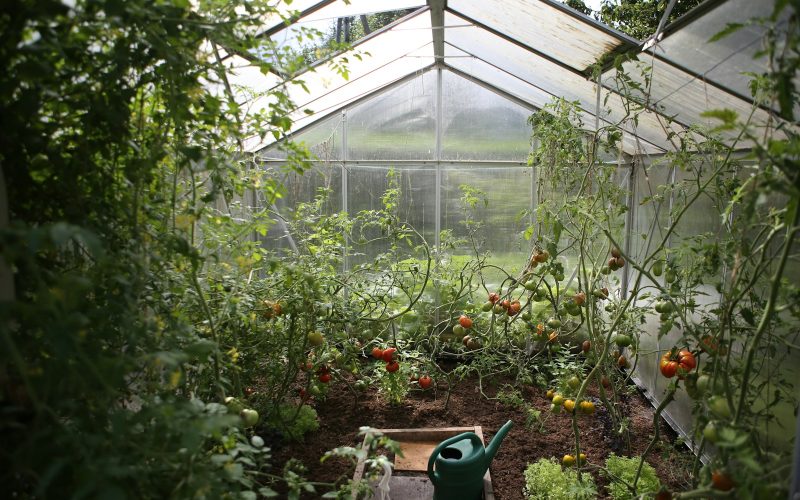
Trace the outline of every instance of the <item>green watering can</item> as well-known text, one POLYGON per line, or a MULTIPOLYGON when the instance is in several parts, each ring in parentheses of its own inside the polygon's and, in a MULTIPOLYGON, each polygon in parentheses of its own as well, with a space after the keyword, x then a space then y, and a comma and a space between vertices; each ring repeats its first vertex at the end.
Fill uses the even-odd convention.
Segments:
POLYGON ((499 447, 513 424, 510 419, 497 433, 485 449, 481 438, 474 433, 466 432, 450 438, 440 443, 434 450, 429 460, 427 472, 434 487, 434 500, 476 500, 480 498, 483 490, 483 478, 499 447))

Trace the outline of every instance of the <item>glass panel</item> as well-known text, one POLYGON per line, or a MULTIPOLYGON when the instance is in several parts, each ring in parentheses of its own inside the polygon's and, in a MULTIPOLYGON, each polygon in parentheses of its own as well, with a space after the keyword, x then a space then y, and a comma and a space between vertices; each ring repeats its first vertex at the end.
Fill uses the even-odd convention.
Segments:
MULTIPOLYGON (((479 59, 468 56, 463 57, 464 52, 446 43, 445 48, 446 59, 449 66, 485 83, 497 88, 534 106, 540 108, 551 102, 555 96, 538 88, 511 74, 489 64, 479 59), (447 59, 449 54, 454 56, 447 59)), ((627 133, 622 137, 626 152, 633 153, 654 153, 663 152, 662 148, 656 146, 644 139, 637 140, 632 133, 627 133)), ((581 117, 584 124, 594 124, 594 116, 586 112, 582 112, 581 117)), ((601 120, 601 126, 609 124, 605 120, 601 120)))
MULTIPOLYGON (((760 41, 766 31, 764 27, 748 23, 750 19, 769 15, 773 8, 773 1, 729 0, 720 4, 703 16, 664 38, 658 45, 658 51, 668 59, 678 62, 683 66, 745 96, 750 96, 749 83, 751 78, 744 73, 749 72, 761 75, 769 70, 766 57, 754 58, 756 52, 762 49, 760 41), (713 43, 707 43, 711 37, 722 30, 730 23, 739 22, 745 24, 739 30, 713 43)), ((785 29, 790 10, 786 8, 776 25, 785 29)))
POLYGON ((259 67, 253 64, 248 60, 237 55, 233 55, 223 60, 226 70, 228 81, 238 99, 236 100, 248 100, 253 98, 255 92, 261 92, 274 87, 280 83, 280 78, 272 73, 263 74, 259 67))
MULTIPOLYGON (((710 128, 718 125, 719 121, 701 116, 704 111, 715 109, 730 109, 738 113, 740 119, 746 119, 751 111, 751 105, 745 101, 737 98, 684 72, 665 62, 653 60, 646 55, 641 55, 653 65, 637 62, 628 62, 623 64, 623 69, 630 78, 644 87, 645 77, 652 79, 648 97, 643 91, 633 91, 632 96, 641 101, 645 101, 662 110, 665 115, 674 116, 676 120, 688 125, 705 125, 710 128)), ((766 123, 769 118, 767 112, 758 109, 753 117, 756 123, 766 123)), ((607 72, 604 76, 605 85, 616 89, 617 85, 613 78, 613 72, 607 72)), ((722 135, 731 140, 737 136, 737 131, 727 131, 722 135)))
MULTIPOLYGON (((351 0, 347 3, 343 0, 337 0, 303 17, 294 24, 299 25, 322 20, 333 20, 343 17, 350 17, 365 14, 401 10, 423 6, 426 2, 419 0, 351 0)), ((278 9, 285 17, 289 11, 303 11, 316 4, 321 0, 294 0, 289 6, 280 1, 278 9)), ((278 14, 264 19, 264 27, 274 28, 284 23, 278 14)), ((288 37, 279 34, 276 40, 282 40, 288 37)))
POLYGON ((508 100, 493 92, 446 70, 443 74, 443 121, 442 158, 448 160, 509 160, 526 161, 530 147, 530 128, 526 121, 531 111, 508 100))
MULTIPOLYGON (((399 220, 408 223, 420 233, 432 248, 435 240, 436 171, 434 167, 406 166, 399 167, 358 165, 348 167, 348 211, 352 217, 362 210, 377 210, 383 208, 382 196, 389 187, 389 173, 393 172, 401 190, 401 195, 398 211, 399 220)), ((390 242, 382 236, 380 229, 372 228, 361 235, 356 227, 350 251, 355 254, 350 259, 350 266, 371 262, 379 253, 389 250, 390 242)))
MULTIPOLYGON (((323 204, 323 212, 328 215, 342 210, 341 183, 341 172, 342 168, 339 164, 327 163, 317 164, 311 169, 302 174, 289 170, 283 165, 269 167, 268 171, 284 184, 284 188, 281 198, 275 200, 275 207, 278 212, 275 219, 276 223, 269 230, 266 236, 262 238, 264 245, 268 248, 278 251, 288 252, 292 251, 287 235, 278 221, 278 217, 291 221, 297 209, 297 204, 311 202, 324 190, 329 192, 326 200, 323 204)), ((258 197, 262 206, 268 206, 269 202, 263 194, 258 197)))
POLYGON ((371 160, 434 159, 436 138, 435 136, 436 76, 435 72, 427 72, 390 90, 381 93, 365 102, 353 106, 347 113, 348 160, 371 160))
MULTIPOLYGON (((418 15, 357 46, 352 50, 335 58, 332 62, 321 65, 299 76, 303 83, 291 85, 286 89, 289 96, 298 107, 289 117, 293 120, 295 130, 326 116, 354 100, 363 97, 434 63, 429 15, 418 15), (339 73, 343 67, 347 67, 348 75, 347 80, 339 73)), ((254 113, 266 108, 274 98, 267 94, 251 103, 249 112, 254 113)), ((256 140, 247 143, 248 149, 261 147, 274 141, 268 136, 263 143, 256 140)))
MULTIPOLYGON (((446 41, 464 52, 485 62, 538 88, 547 93, 561 97, 571 101, 578 101, 583 109, 593 114, 596 109, 597 93, 595 84, 582 76, 537 56, 482 29, 473 27, 449 28, 444 35, 446 41)), ((638 119, 637 134, 645 140, 664 149, 670 147, 662 127, 651 113, 643 113, 638 119)), ((626 108, 620 100, 612 95, 606 102, 604 94, 600 99, 606 109, 602 109, 602 118, 608 121, 621 122, 626 116, 626 108)), ((463 19, 448 13, 445 20, 448 25, 463 23, 463 19)), ((449 63, 462 67, 471 64, 467 58, 456 58, 449 63)), ((584 122, 590 126, 594 125, 594 120, 584 122)), ((630 130, 632 125, 625 125, 630 130)))
MULTIPOLYGON (((499 266, 513 275, 517 274, 526 263, 530 243, 521 236, 531 221, 529 216, 521 217, 525 212, 532 209, 533 189, 532 169, 527 167, 488 167, 472 164, 461 166, 445 167, 442 171, 442 189, 441 200, 442 230, 451 233, 456 246, 452 251, 454 258, 464 258, 475 257, 469 237, 470 231, 466 224, 467 218, 464 205, 461 200, 464 195, 461 185, 481 190, 488 204, 478 203, 471 211, 471 218, 481 222, 483 227, 475 233, 475 243, 480 251, 488 250, 492 253, 486 263, 499 266)), ((497 273, 485 276, 489 289, 498 289, 503 277, 497 273)), ((446 242, 447 238, 442 237, 442 243, 446 242)))
POLYGON ((483 0, 450 0, 448 7, 515 39, 576 69, 582 70, 593 64, 602 55, 613 50, 622 44, 621 38, 613 36, 585 21, 569 15, 542 1, 517 0, 487 1, 483 0))
MULTIPOLYGON (((328 118, 297 134, 292 135, 289 139, 297 143, 304 143, 315 156, 318 159, 324 161, 333 161, 341 159, 342 127, 342 116, 338 114, 328 118)), ((260 155, 263 159, 285 159, 287 156, 278 144, 274 144, 261 152, 260 155)))
MULTIPOLYGON (((355 0, 347 4, 340 0, 313 12, 287 27, 273 34, 270 38, 280 50, 306 51, 311 54, 309 59, 315 61, 325 57, 315 55, 319 47, 326 46, 328 40, 335 40, 338 20, 355 16, 379 12, 403 10, 419 6, 425 3, 418 0, 400 0, 396 2, 369 0, 355 0)), ((358 25, 356 38, 352 38, 348 41, 353 42, 364 36, 359 20, 354 20, 358 25)), ((270 58, 271 62, 277 66, 278 61, 274 58, 270 58)), ((345 42, 344 34, 340 41, 345 42)))
MULTIPOLYGON (((669 222, 670 199, 663 196, 663 188, 659 192, 659 186, 671 184, 671 168, 663 162, 656 162, 647 166, 637 167, 635 174, 635 192, 631 206, 633 210, 633 222, 629 232, 630 251, 635 261, 642 262, 663 239, 666 228, 669 222)), ((663 378, 660 374, 658 366, 660 345, 658 335, 660 323, 657 314, 647 314, 647 322, 643 324, 640 339, 638 363, 636 369, 638 382, 655 400, 660 400, 664 387, 660 384, 663 378)), ((634 284, 638 277, 638 273, 632 271, 629 283, 634 284)), ((642 288, 653 284, 645 278, 641 282, 642 288)), ((646 307, 648 301, 638 301, 636 305, 646 307)))

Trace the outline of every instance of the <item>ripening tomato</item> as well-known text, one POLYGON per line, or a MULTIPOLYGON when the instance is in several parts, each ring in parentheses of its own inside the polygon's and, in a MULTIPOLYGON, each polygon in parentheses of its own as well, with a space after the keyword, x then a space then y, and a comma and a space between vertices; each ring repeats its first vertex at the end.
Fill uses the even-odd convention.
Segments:
POLYGON ((459 318, 459 324, 465 329, 469 329, 473 326, 473 322, 472 319, 465 315, 461 315, 459 318))
POLYGON ((614 247, 611 249, 611 253, 612 257, 617 258, 621 258, 622 255, 620 250, 616 247, 614 247))
POLYGON ((593 402, 589 401, 583 401, 579 403, 579 408, 581 412, 587 415, 591 415, 595 413, 595 406, 593 402))
POLYGON ((564 401, 563 405, 565 410, 570 413, 573 413, 575 407, 575 403, 572 399, 568 399, 564 401))
POLYGON ((588 353, 590 351, 591 347, 591 343, 589 340, 585 340, 582 344, 581 348, 584 353, 588 353))
POLYGON ((319 381, 326 384, 330 382, 332 378, 331 374, 328 372, 323 372, 325 373, 321 373, 318 377, 319 381))
POLYGON ((420 377, 418 383, 419 381, 419 384, 422 389, 427 389, 431 386, 433 381, 431 377, 427 375, 423 375, 425 376, 420 377))
POLYGON ((677 372, 678 366, 678 362, 669 359, 669 352, 661 358, 659 365, 660 370, 663 376, 667 378, 671 378, 675 376, 677 372))
POLYGON ((714 470, 712 473, 712 484, 714 488, 723 491, 728 491, 734 488, 735 484, 733 480, 723 471, 718 470, 714 470))
POLYGON ((379 346, 378 348, 377 346, 372 348, 371 355, 376 359, 382 359, 383 357, 383 351, 379 346))
POLYGON ((583 305, 585 303, 586 295, 584 292, 578 292, 573 298, 574 303, 579 306, 583 305))
POLYGON ((310 345, 317 347, 322 345, 324 342, 324 337, 321 332, 317 331, 312 331, 307 334, 307 338, 310 345))
POLYGON ((498 293, 492 292, 490 294, 489 292, 488 301, 493 304, 494 304, 500 300, 500 296, 498 293))
POLYGON ((683 378, 696 367, 696 361, 694 355, 686 349, 682 349, 677 354, 673 354, 673 351, 669 351, 664 354, 661 359, 659 365, 661 372, 665 377, 670 378, 677 374, 679 378, 683 378))
POLYGON ((510 303, 508 308, 507 313, 509 316, 513 316, 517 314, 521 309, 521 303, 517 300, 514 301, 510 303))
POLYGON ((396 356, 396 348, 390 347, 383 351, 381 358, 384 361, 388 363, 392 361, 396 356))
POLYGON ((567 467, 572 467, 575 463, 575 457, 571 455, 567 454, 563 456, 562 460, 562 464, 567 467))
POLYGON ((391 373, 395 372, 399 370, 399 363, 396 361, 391 361, 386 364, 386 370, 391 373))

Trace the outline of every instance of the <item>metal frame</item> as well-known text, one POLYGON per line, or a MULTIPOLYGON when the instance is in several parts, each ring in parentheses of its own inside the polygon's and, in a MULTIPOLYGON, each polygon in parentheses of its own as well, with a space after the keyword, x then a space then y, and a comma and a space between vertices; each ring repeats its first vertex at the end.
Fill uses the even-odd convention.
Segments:
POLYGON ((446 6, 446 0, 427 0, 427 3, 430 9, 431 15, 432 37, 434 45, 434 58, 436 62, 440 62, 444 61, 444 13, 446 6))

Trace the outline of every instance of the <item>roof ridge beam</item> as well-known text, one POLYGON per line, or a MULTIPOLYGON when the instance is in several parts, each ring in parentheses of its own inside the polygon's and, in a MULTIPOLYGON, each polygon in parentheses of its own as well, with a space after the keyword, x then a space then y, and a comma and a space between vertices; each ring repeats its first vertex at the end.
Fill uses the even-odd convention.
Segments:
POLYGON ((427 5, 429 6, 431 13, 431 19, 432 35, 434 51, 434 60, 439 63, 444 62, 444 13, 446 6, 446 0, 427 0, 427 5))

